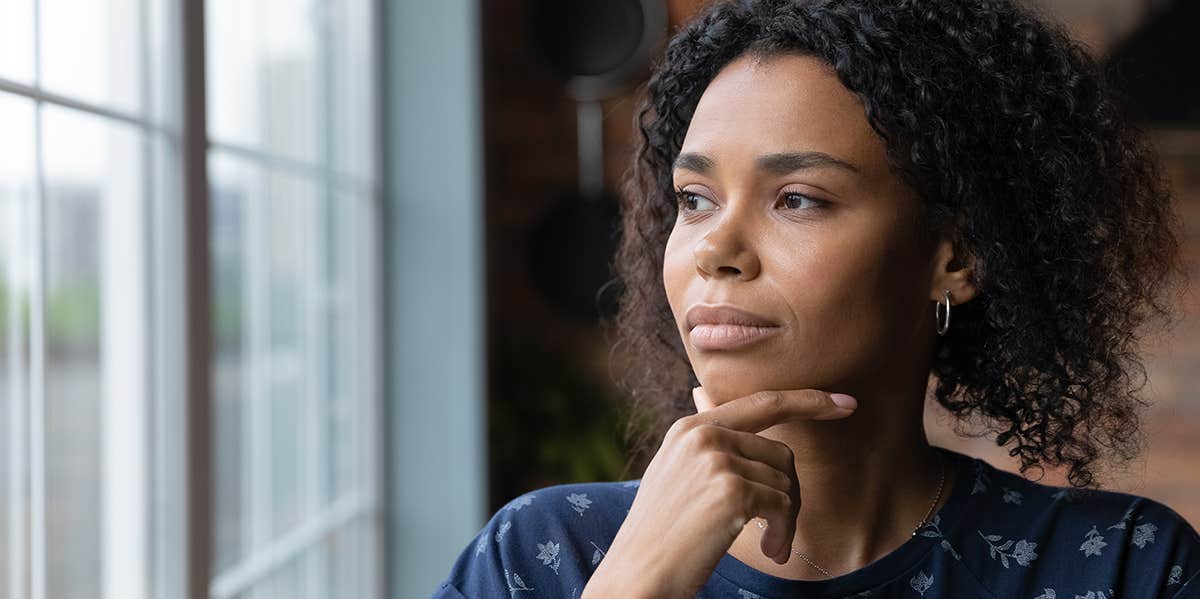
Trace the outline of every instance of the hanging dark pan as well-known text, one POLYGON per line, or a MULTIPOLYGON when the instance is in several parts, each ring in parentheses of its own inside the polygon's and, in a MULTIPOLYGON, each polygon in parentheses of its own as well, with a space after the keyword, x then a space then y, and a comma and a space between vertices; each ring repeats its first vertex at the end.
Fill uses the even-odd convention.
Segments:
POLYGON ((614 315, 620 285, 610 267, 619 238, 618 195, 603 184, 603 118, 601 101, 619 93, 644 75, 651 55, 659 49, 666 32, 666 7, 661 0, 532 0, 529 5, 527 26, 531 45, 551 72, 563 80, 567 93, 576 101, 579 167, 578 188, 556 192, 551 209, 530 233, 528 250, 534 285, 545 298, 569 317, 583 321, 594 321, 614 315))

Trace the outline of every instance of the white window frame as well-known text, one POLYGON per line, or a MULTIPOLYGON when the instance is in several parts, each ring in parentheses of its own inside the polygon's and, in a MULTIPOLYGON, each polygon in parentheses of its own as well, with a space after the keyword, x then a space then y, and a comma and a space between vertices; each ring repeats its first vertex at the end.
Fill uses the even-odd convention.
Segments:
MULTIPOLYGON (((42 89, 41 5, 33 1, 33 70, 30 84, 0 77, 0 92, 32 101, 34 116, 34 173, 36 190, 28 223, 35 266, 28 294, 30 317, 28 340, 19 326, 13 328, 7 341, 17 366, 8 407, 8 514, 8 533, 7 596, 46 599, 45 445, 45 210, 46 198, 43 141, 43 107, 58 107, 138 129, 143 134, 141 198, 147 205, 120 205, 127 222, 104 217, 100 227, 136 228, 137 234, 101 235, 112 251, 100 253, 112 256, 131 251, 143 260, 134 268, 110 262, 101 262, 103 294, 136 289, 131 302, 107 302, 101 309, 102 328, 116 330, 133 328, 142 334, 104 337, 101 364, 107 391, 120 387, 124 401, 108 401, 101 404, 103 505, 100 518, 102 534, 101 587, 105 597, 146 597, 148 580, 165 581, 158 573, 151 574, 146 559, 152 551, 168 551, 164 512, 150 513, 152 495, 165 499, 153 476, 161 476, 171 454, 164 454, 155 473, 150 472, 148 426, 151 415, 166 417, 172 408, 160 400, 168 395, 148 392, 152 384, 161 392, 168 386, 151 369, 149 359, 162 365, 178 359, 177 346, 166 336, 162 314, 143 303, 148 297, 167 298, 174 292, 147 269, 166 270, 170 265, 145 259, 147 245, 159 241, 168 255, 171 236, 159 237, 150 224, 164 218, 162 206, 178 193, 165 195, 160 203, 151 191, 164 173, 154 171, 153 138, 176 150, 180 134, 151 117, 151 78, 148 51, 140 52, 140 95, 145 116, 42 89), (23 371, 25 350, 28 354, 28 381, 23 371)), ((137 3, 142 48, 148 48, 150 9, 148 0, 137 3)))
MULTIPOLYGON (((165 87, 157 120, 41 88, 41 6, 33 1, 34 50, 33 81, 27 84, 0 76, 0 92, 26 98, 34 103, 35 174, 38 188, 32 210, 30 233, 37 264, 29 291, 30 319, 28 339, 19 327, 3 340, 14 352, 17 369, 5 443, 9 468, 8 534, 9 556, 4 595, 15 598, 46 599, 44 404, 45 246, 42 107, 54 106, 134 127, 160 141, 168 156, 157 154, 151 140, 142 143, 144 209, 135 216, 143 234, 131 237, 108 236, 128 248, 140 248, 142 268, 124 272, 120 281, 102 277, 102 284, 143 289, 146 306, 134 302, 123 308, 102 308, 108 326, 127 326, 136 321, 149 334, 114 337, 121 350, 104 354, 142 356, 141 360, 102 364, 112 385, 136 390, 128 402, 103 402, 105 502, 101 530, 120 530, 123 534, 103 536, 102 597, 184 597, 191 599, 234 597, 349 522, 363 519, 371 524, 376 579, 366 586, 382 597, 385 586, 382 433, 382 334, 371 331, 370 375, 363 388, 371 399, 362 416, 374 445, 365 447, 357 460, 368 484, 358 492, 335 500, 290 532, 257 549, 233 569, 219 575, 213 571, 213 399, 211 373, 214 334, 211 321, 209 159, 212 149, 233 155, 273 170, 294 172, 322 182, 327 190, 352 190, 369 197, 379 215, 383 210, 381 136, 374 152, 376 181, 361 181, 332 170, 209 139, 206 112, 205 0, 176 0, 164 3, 165 14, 152 14, 150 0, 139 0, 141 97, 147 111, 158 86, 165 87), (151 77, 149 19, 162 19, 179 42, 163 60, 167 66, 151 77), (146 256, 150 247, 160 252, 153 260, 146 256)), ((366 298, 351 298, 376 316, 376 329, 382 329, 382 286, 366 298)), ((383 60, 376 26, 374 77, 379 90, 383 60)), ((381 268, 370 280, 382 281, 383 250, 376 246, 374 264, 381 268)), ((376 228, 373 239, 381 239, 382 217, 359 224, 376 228)), ((319 427, 309 427, 313 446, 321 446, 319 427)), ((383 2, 372 0, 372 10, 378 20, 383 2)))

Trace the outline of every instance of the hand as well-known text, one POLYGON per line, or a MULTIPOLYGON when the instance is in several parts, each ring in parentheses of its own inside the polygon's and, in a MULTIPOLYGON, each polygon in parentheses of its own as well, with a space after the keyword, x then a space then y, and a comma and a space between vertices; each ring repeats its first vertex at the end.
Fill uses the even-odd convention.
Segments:
POLYGON ((838 419, 854 413, 855 399, 838 393, 839 406, 830 393, 812 389, 761 391, 715 407, 700 386, 692 391, 699 413, 680 418, 671 425, 659 450, 648 465, 632 505, 607 554, 589 582, 597 580, 595 587, 630 593, 636 596, 694 597, 750 519, 763 516, 769 523, 760 545, 764 554, 781 564, 788 562, 801 496, 792 451, 787 445, 755 434, 785 421, 838 419))

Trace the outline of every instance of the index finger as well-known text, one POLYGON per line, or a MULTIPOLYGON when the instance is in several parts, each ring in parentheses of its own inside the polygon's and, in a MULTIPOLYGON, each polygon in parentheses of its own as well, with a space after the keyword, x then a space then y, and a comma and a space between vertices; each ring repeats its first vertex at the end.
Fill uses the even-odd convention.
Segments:
MULTIPOLYGON (((708 409, 702 409, 703 416, 696 415, 703 421, 714 423, 730 429, 756 433, 782 422, 794 420, 826 420, 842 418, 852 414, 858 403, 852 396, 812 389, 797 390, 763 390, 708 409)), ((693 393, 697 406, 714 406, 701 387, 695 387, 693 393)))

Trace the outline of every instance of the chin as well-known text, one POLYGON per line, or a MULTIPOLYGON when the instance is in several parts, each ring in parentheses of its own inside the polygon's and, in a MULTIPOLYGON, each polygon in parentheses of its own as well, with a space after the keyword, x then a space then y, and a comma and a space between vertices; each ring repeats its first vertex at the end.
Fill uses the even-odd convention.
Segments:
POLYGON ((719 367, 711 366, 696 374, 707 395, 716 403, 720 404, 767 389, 823 389, 816 377, 808 377, 798 378, 796 372, 781 372, 778 365, 766 366, 758 366, 746 363, 719 367))

